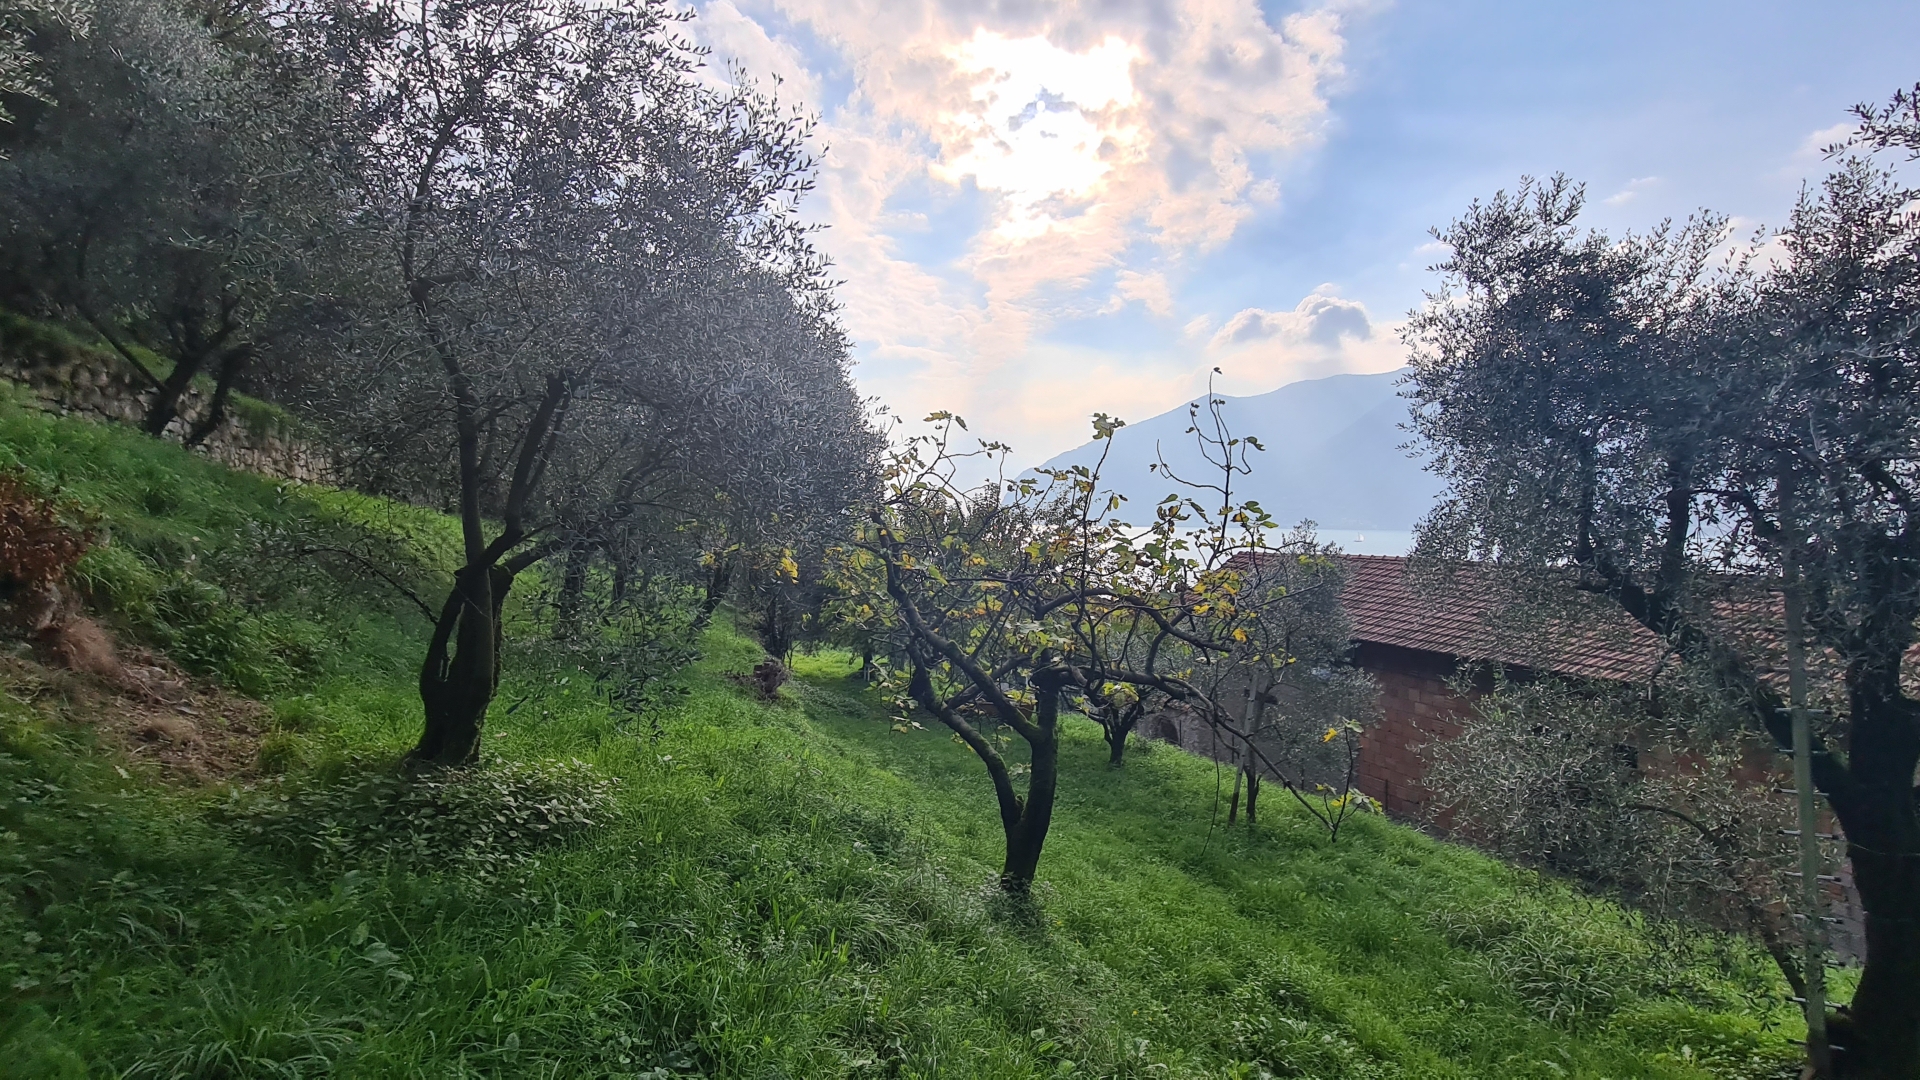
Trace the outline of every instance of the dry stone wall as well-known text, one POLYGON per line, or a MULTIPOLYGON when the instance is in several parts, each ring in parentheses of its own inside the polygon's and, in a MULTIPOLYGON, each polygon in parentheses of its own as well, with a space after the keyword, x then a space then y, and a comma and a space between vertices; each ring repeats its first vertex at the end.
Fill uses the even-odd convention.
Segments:
MULTIPOLYGON (((149 389, 145 379, 119 356, 64 341, 46 329, 9 317, 0 329, 0 375, 22 388, 46 411, 135 426, 143 420, 149 389)), ((230 410, 222 424, 196 451, 226 466, 280 479, 311 483, 338 483, 339 471, 329 454, 291 433, 288 423, 273 418, 270 408, 263 406, 230 410)), ((178 442, 204 412, 209 394, 197 386, 183 395, 179 416, 169 428, 168 435, 178 442)))

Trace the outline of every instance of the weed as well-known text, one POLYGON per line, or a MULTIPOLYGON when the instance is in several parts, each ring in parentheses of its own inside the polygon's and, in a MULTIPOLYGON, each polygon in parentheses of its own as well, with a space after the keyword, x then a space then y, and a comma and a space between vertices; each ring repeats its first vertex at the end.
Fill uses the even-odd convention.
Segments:
POLYGON ((532 862, 540 850, 603 823, 613 813, 612 784, 581 761, 546 764, 508 763, 410 776, 386 768, 334 783, 304 787, 281 783, 251 791, 235 790, 220 810, 221 818, 321 875, 335 875, 346 870, 400 866, 449 868, 491 882, 532 862))

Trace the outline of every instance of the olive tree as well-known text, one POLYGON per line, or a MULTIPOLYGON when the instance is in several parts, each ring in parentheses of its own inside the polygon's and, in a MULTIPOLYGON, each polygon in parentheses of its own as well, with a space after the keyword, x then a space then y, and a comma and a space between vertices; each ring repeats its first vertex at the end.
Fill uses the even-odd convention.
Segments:
POLYGON ((1508 858, 1565 875, 1616 893, 1645 911, 1750 937, 1764 946, 1796 994, 1805 994, 1805 978, 1794 952, 1800 936, 1789 917, 1796 843, 1783 833, 1793 824, 1794 806, 1754 777, 1755 740, 1727 718, 1712 694, 1689 692, 1683 671, 1674 671, 1649 695, 1646 687, 1551 678, 1511 681, 1496 672, 1493 691, 1477 698, 1461 735, 1430 745, 1425 783, 1446 815, 1449 829, 1508 858))
POLYGON ((1806 609, 1807 646, 1839 658, 1839 700, 1816 736, 1812 778, 1840 824, 1865 915, 1866 965, 1849 1013, 1834 1026, 1838 1076, 1906 1077, 1920 1067, 1920 926, 1920 816, 1914 782, 1920 755, 1920 708, 1900 682, 1920 612, 1920 485, 1913 470, 1920 442, 1920 223, 1910 209, 1915 193, 1866 159, 1849 159, 1803 200, 1779 238, 1785 259, 1775 268, 1738 263, 1723 277, 1704 272, 1722 230, 1714 219, 1618 240, 1578 229, 1581 190, 1560 179, 1477 204, 1438 237, 1451 251, 1440 267, 1449 287, 1409 323, 1415 427, 1430 443, 1451 492, 1421 528, 1420 548, 1443 559, 1478 557, 1535 570, 1606 597, 1667 643, 1754 730, 1786 749, 1792 740, 1782 689, 1713 603, 1730 574, 1776 591, 1790 581, 1806 609))
POLYGON ((49 100, 21 112, 0 177, 0 221, 8 238, 4 275, 13 300, 91 325, 148 387, 142 427, 157 437, 173 428, 196 381, 210 378, 213 386, 196 419, 179 433, 190 446, 207 438, 222 423, 231 393, 279 340, 315 309, 306 256, 317 241, 340 225, 325 119, 328 95, 314 72, 259 27, 250 35, 214 30, 203 17, 163 0, 107 0, 96 8, 91 34, 49 37, 39 70, 49 100))
POLYGON ((293 12, 294 30, 309 50, 338 58, 357 230, 337 257, 346 273, 359 273, 352 312, 333 337, 339 374, 307 392, 359 455, 349 464, 373 486, 426 498, 443 494, 461 522, 462 564, 439 612, 419 680, 427 721, 412 759, 434 764, 472 761, 498 676, 504 602, 519 573, 572 545, 604 543, 649 508, 690 515, 689 500, 733 496, 767 478, 779 445, 792 447, 808 410, 851 404, 843 352, 822 299, 822 268, 791 212, 809 177, 804 126, 750 89, 715 95, 692 78, 699 57, 673 32, 676 10, 656 0, 435 0, 424 5, 330 3, 293 12), (794 403, 796 388, 822 392, 816 402, 794 403))
POLYGON ((63 32, 83 37, 89 28, 90 13, 86 5, 65 0, 9 0, 0 6, 0 124, 13 122, 15 118, 8 110, 12 98, 49 103, 53 97, 41 58, 33 48, 35 37, 50 32, 63 32))

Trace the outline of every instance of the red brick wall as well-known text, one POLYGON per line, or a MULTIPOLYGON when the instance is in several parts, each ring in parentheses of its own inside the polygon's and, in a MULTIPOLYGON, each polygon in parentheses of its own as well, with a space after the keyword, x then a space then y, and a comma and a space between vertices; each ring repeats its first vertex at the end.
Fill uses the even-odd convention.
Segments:
POLYGON ((1419 751, 1427 742, 1455 737, 1461 730, 1460 718, 1470 709, 1470 703, 1454 694, 1445 683, 1455 669, 1451 658, 1398 647, 1361 643, 1356 647, 1355 663, 1379 681, 1381 717, 1362 734, 1357 786, 1396 817, 1419 818, 1429 794, 1420 783, 1426 768, 1419 751))
MULTIPOLYGON (((1388 813, 1404 819, 1419 819, 1428 794, 1419 783, 1426 769, 1419 750, 1431 740, 1451 738, 1462 730, 1458 718, 1471 708, 1445 685, 1455 666, 1451 657, 1404 648, 1363 642, 1356 645, 1355 664, 1373 675, 1380 685, 1381 718, 1362 733, 1356 784, 1361 792, 1379 801, 1388 813)), ((1224 760, 1231 756, 1231 743, 1197 717, 1171 709, 1144 720, 1138 732, 1143 737, 1169 742, 1195 753, 1224 760)))

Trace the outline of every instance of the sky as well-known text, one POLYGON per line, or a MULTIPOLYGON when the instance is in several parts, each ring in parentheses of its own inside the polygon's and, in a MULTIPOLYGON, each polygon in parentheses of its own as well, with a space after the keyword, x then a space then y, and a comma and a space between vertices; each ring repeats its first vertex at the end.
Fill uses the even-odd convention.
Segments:
POLYGON ((1139 420, 1184 404, 1219 367, 1218 390, 1239 396, 1334 373, 1391 371, 1404 361, 1399 325, 1437 283, 1430 230, 1523 176, 1565 173, 1588 186, 1588 223, 1618 233, 1707 208, 1730 216, 1742 235, 1783 222, 1804 182, 1822 175, 1821 148, 1845 131, 1847 107, 1920 82, 1920 2, 1345 0, 1301 6, 1245 0, 694 0, 690 34, 712 50, 712 72, 740 71, 817 120, 818 184, 802 206, 835 264, 860 387, 909 422, 937 409, 961 413, 975 433, 1012 443, 1014 464, 1031 465, 1087 440, 1093 412, 1139 420))

